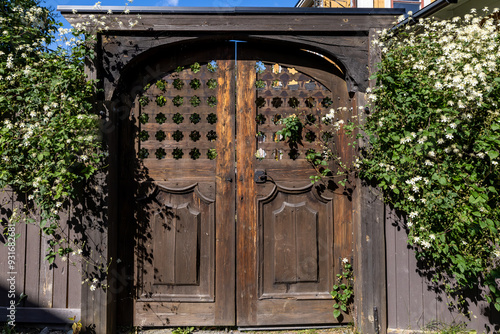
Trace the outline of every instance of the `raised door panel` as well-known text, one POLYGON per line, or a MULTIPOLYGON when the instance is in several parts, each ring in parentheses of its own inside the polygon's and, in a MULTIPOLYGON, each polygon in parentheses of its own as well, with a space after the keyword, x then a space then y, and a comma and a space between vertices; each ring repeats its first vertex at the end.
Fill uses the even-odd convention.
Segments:
POLYGON ((160 185, 155 196, 154 205, 151 209, 153 217, 150 236, 144 245, 144 250, 149 260, 141 263, 139 272, 141 276, 141 290, 137 301, 214 302, 214 276, 215 254, 214 250, 215 228, 215 215, 214 200, 201 194, 198 185, 195 184, 184 189, 168 188, 160 185))
POLYGON ((260 229, 258 241, 258 252, 260 261, 259 272, 259 299, 311 299, 326 298, 331 299, 329 292, 333 283, 332 267, 333 263, 333 208, 331 199, 322 198, 315 194, 315 188, 311 184, 301 188, 287 188, 276 185, 268 197, 258 200, 258 225, 260 229))

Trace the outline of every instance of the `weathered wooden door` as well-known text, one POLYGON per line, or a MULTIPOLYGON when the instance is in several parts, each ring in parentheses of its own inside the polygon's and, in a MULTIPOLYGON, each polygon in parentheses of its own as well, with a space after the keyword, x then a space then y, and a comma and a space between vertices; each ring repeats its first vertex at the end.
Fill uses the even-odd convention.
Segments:
MULTIPOLYGON (((340 272, 339 260, 344 257, 352 258, 352 243, 351 204, 347 196, 334 186, 312 184, 309 177, 315 173, 306 157, 309 150, 320 150, 318 143, 321 136, 328 136, 323 132, 322 119, 331 108, 340 109, 337 115, 339 119, 348 115, 354 102, 349 99, 345 83, 339 75, 340 71, 331 61, 317 54, 287 49, 263 52, 244 45, 239 56, 237 71, 236 99, 238 171, 237 196, 237 320, 239 326, 322 324, 336 322, 331 313, 333 304, 330 292, 335 281, 335 274, 340 272), (296 146, 278 139, 276 132, 281 129, 280 119, 295 114, 304 116, 308 123, 302 134, 302 139, 296 146), (256 63, 254 59, 263 60, 256 63)), ((351 157, 351 152, 342 132, 335 138, 322 138, 334 142, 347 160, 351 157)), ((342 320, 347 321, 351 319, 348 315, 342 320)))
MULTIPOLYGON (((211 58, 195 57, 178 58, 179 63, 170 62, 170 69, 148 84, 136 100, 136 108, 132 116, 136 125, 136 155, 141 164, 138 180, 140 197, 135 215, 139 228, 136 256, 137 280, 137 299, 135 303, 135 324, 144 326, 223 325, 249 326, 333 323, 332 300, 329 294, 339 267, 339 257, 351 257, 352 248, 350 203, 346 197, 311 184, 308 177, 314 172, 305 158, 307 150, 315 148, 314 142, 321 136, 321 119, 330 109, 350 105, 344 82, 336 73, 335 67, 320 57, 305 53, 299 57, 249 49, 240 51, 238 60, 231 59, 229 49, 221 49, 210 53, 211 58), (300 145, 293 147, 275 140, 280 118, 299 112, 306 112, 310 125, 300 145)), ((332 138, 343 146, 343 138, 332 138)))

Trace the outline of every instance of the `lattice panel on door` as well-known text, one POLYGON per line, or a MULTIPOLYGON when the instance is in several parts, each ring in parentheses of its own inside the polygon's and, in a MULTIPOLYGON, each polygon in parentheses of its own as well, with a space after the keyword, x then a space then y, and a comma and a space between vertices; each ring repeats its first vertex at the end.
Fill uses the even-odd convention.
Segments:
POLYGON ((143 160, 154 159, 159 160, 168 159, 181 160, 190 159, 194 160, 203 159, 214 160, 217 155, 215 148, 215 142, 217 138, 216 128, 217 116, 216 112, 218 83, 217 78, 217 63, 214 61, 201 65, 197 63, 187 67, 179 67, 159 80, 146 86, 138 101, 140 108, 138 119, 138 157, 143 160))
POLYGON ((256 64, 257 78, 256 82, 257 96, 256 102, 257 110, 256 122, 258 131, 257 136, 258 143, 256 156, 260 159, 271 159, 280 160, 284 159, 301 160, 306 159, 308 150, 317 148, 316 142, 323 136, 321 122, 322 117, 326 115, 331 108, 337 108, 340 101, 333 101, 330 91, 324 86, 307 75, 298 71, 294 68, 273 64, 258 62, 256 64), (291 147, 284 141, 277 137, 276 132, 282 128, 280 120, 293 114, 298 115, 304 113, 308 124, 302 133, 302 142, 295 148, 291 147))

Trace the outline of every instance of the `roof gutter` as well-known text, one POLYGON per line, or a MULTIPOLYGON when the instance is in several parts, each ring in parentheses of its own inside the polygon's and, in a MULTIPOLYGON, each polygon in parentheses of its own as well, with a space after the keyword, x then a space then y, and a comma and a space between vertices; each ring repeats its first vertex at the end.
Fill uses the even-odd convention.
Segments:
POLYGON ((295 6, 296 7, 302 7, 307 0, 299 0, 295 6))
POLYGON ((409 24, 407 23, 413 24, 422 18, 426 18, 430 16, 440 10, 448 6, 448 5, 458 3, 458 0, 437 0, 432 3, 426 6, 409 17, 395 25, 391 30, 395 30, 402 26, 409 24))

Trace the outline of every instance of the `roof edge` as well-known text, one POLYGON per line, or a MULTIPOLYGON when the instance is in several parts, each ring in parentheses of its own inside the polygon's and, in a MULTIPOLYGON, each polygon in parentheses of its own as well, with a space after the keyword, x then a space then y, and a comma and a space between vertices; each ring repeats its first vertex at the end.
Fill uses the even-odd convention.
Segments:
POLYGON ((212 14, 235 15, 239 14, 244 15, 260 14, 281 15, 299 14, 316 15, 400 15, 404 13, 404 9, 384 8, 318 8, 274 7, 160 7, 138 6, 102 6, 98 9, 93 6, 82 6, 60 5, 56 9, 63 14, 72 13, 74 9, 81 14, 107 13, 109 9, 115 13, 120 13, 129 10, 129 14, 181 14, 204 15, 212 14))
POLYGON ((415 13, 410 17, 400 22, 391 29, 398 29, 398 28, 409 23, 417 21, 422 18, 426 18, 449 5, 458 3, 458 0, 436 0, 415 13))

